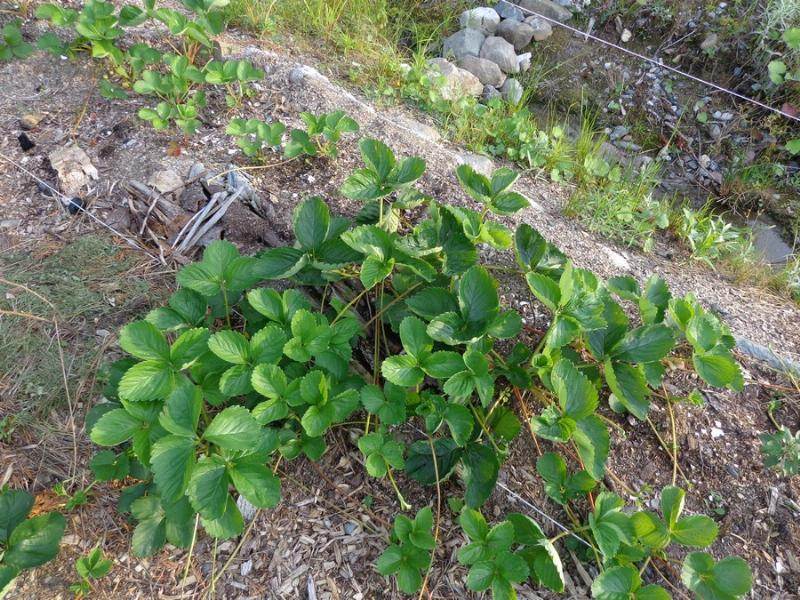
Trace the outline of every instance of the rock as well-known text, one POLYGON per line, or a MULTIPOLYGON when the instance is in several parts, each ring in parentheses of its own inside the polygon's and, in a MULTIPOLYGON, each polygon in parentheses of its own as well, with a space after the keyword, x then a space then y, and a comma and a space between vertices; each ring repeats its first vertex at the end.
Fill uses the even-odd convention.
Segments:
POLYGON ((98 179, 99 174, 86 153, 76 144, 68 144, 51 152, 48 157, 52 167, 57 173, 62 190, 66 196, 79 196, 79 191, 92 180, 98 179))
POLYGON ((524 20, 524 14, 520 8, 507 0, 501 0, 495 7, 495 10, 502 19, 508 19, 520 22, 524 20))
POLYGON ((632 38, 632 32, 628 29, 627 28, 622 31, 620 38, 621 42, 625 43, 629 42, 632 38))
POLYGON ((27 152, 37 145, 23 132, 17 136, 18 142, 20 147, 23 152, 27 152))
POLYGON ((351 535, 356 532, 358 531, 358 525, 352 521, 348 521, 344 524, 343 528, 346 535, 351 535))
POLYGON ((443 56, 448 57, 452 56, 457 59, 470 54, 478 57, 486 36, 479 31, 472 29, 462 29, 445 39, 443 43, 443 56))
POLYGON ((179 174, 172 170, 168 169, 155 172, 149 179, 147 183, 161 194, 167 194, 176 193, 177 196, 182 192, 184 185, 184 180, 179 174))
POLYGON ((200 183, 196 182, 182 192, 179 197, 179 205, 185 210, 192 213, 196 212, 206 204, 208 200, 204 192, 200 183))
POLYGON ((629 134, 629 130, 627 127, 619 125, 614 127, 609 136, 611 140, 617 140, 622 138, 629 134))
POLYGON ((522 8, 539 14, 545 17, 556 20, 561 22, 565 22, 572 18, 572 14, 570 10, 549 0, 520 0, 518 3, 522 8))
POLYGON ((531 65, 532 54, 529 52, 517 56, 517 60, 520 72, 526 72, 530 69, 531 65))
POLYGON ((526 23, 522 22, 518 22, 511 20, 503 20, 496 29, 496 35, 501 37, 513 45, 515 51, 519 51, 528 46, 533 38, 534 32, 532 27, 526 23))
POLYGON ((708 51, 712 50, 716 48, 718 44, 718 35, 713 32, 709 32, 701 43, 700 48, 704 51, 708 51))
POLYGON ((525 21, 533 30, 533 39, 536 41, 544 41, 552 35, 552 27, 550 23, 538 16, 530 16, 525 21))
POLYGON ((393 117, 395 124, 407 130, 422 139, 428 142, 437 142, 441 139, 441 135, 437 129, 431 126, 414 119, 401 114, 398 114, 393 117))
POLYGON ((630 272, 631 268, 629 261, 620 253, 608 247, 603 247, 603 249, 608 258, 611 265, 619 271, 630 272))
POLYGON ((505 82, 506 76, 497 64, 484 58, 467 55, 457 62, 459 67, 468 71, 474 75, 480 80, 482 84, 496 87, 500 87, 505 82))
POLYGON ((481 98, 485 103, 494 99, 502 97, 501 92, 496 88, 490 85, 485 85, 481 98))
POLYGON ((490 35, 494 33, 500 21, 500 16, 493 8, 485 7, 480 7, 464 11, 458 19, 462 29, 472 29, 480 31, 483 35, 490 35))
POLYGON ((253 566, 253 561, 250 559, 247 560, 240 565, 240 572, 241 576, 246 577, 249 575, 252 570, 253 566))
POLYGON ((722 130, 720 126, 716 124, 711 124, 708 129, 709 135, 715 140, 719 140, 722 136, 722 130))
POLYGON ((297 85, 304 83, 308 79, 323 78, 322 74, 316 69, 308 65, 299 65, 291 70, 288 76, 290 83, 297 85))
POLYGON ((481 155, 468 152, 464 152, 456 155, 456 167, 466 163, 476 171, 486 176, 491 177, 495 167, 494 163, 491 158, 484 155, 481 155))
POLYGON ((40 113, 30 113, 23 115, 20 120, 19 124, 21 129, 28 131, 34 129, 41 121, 44 117, 44 115, 40 113))
POLYGON ((428 64, 439 71, 444 79, 439 91, 445 100, 456 100, 466 95, 477 97, 483 92, 483 85, 477 77, 468 71, 460 68, 445 59, 439 58, 428 60, 428 64))
POLYGON ((497 64, 504 73, 519 73, 519 66, 517 60, 517 56, 513 45, 501 37, 495 36, 486 38, 480 50, 480 57, 487 59, 497 64))
POLYGON ((517 80, 510 78, 508 78, 501 88, 501 92, 506 101, 512 104, 518 104, 522 99, 524 92, 522 85, 517 80))
POLYGON ((73 197, 66 202, 66 206, 68 211, 70 215, 76 215, 80 211, 84 209, 85 202, 81 197, 75 196, 77 197, 73 197))

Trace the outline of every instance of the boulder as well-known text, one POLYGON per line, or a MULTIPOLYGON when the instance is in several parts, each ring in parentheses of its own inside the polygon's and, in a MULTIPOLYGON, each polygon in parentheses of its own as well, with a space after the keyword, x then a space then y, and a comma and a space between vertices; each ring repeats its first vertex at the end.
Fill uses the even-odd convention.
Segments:
POLYGON ((460 68, 445 59, 439 58, 428 60, 428 64, 442 75, 443 80, 439 91, 443 99, 450 101, 459 99, 467 95, 476 97, 480 96, 483 91, 483 85, 477 77, 468 71, 460 68))
POLYGON ((500 87, 505 82, 506 76, 497 64, 484 58, 467 55, 457 62, 459 67, 468 71, 474 75, 480 80, 482 84, 496 87, 500 87))
POLYGON ((495 165, 492 159, 485 155, 468 152, 456 154, 455 159, 456 167, 466 163, 478 172, 490 178, 495 169, 495 165))
POLYGON ((536 41, 543 41, 552 35, 552 27, 550 23, 538 16, 530 16, 525 21, 533 30, 533 39, 536 41))
POLYGON ((518 55, 517 59, 520 71, 521 72, 526 72, 530 69, 531 65, 532 53, 530 52, 523 53, 525 54, 518 55))
POLYGON ((565 22, 571 18, 572 14, 570 10, 556 3, 549 0, 519 0, 518 4, 524 9, 540 14, 544 16, 561 22, 565 22))
POLYGON ((522 99, 524 92, 522 85, 517 80, 510 78, 508 78, 501 88, 501 92, 506 101, 512 104, 518 104, 522 99))
POLYGON ((443 43, 443 55, 446 57, 452 56, 458 59, 470 54, 475 56, 479 55, 485 36, 480 31, 473 29, 462 29, 445 39, 443 43))
POLYGON ((526 23, 509 20, 505 20, 500 23, 496 30, 496 35, 501 37, 513 45, 515 51, 519 51, 528 46, 533 38, 534 32, 533 28, 526 23))
POLYGON ((519 66, 517 60, 517 56, 513 45, 501 37, 495 36, 487 37, 481 48, 479 56, 493 62, 498 65, 503 72, 512 74, 519 72, 519 66))
POLYGON ((524 20, 524 14, 520 8, 508 0, 500 0, 496 6, 494 7, 499 16, 503 19, 508 19, 520 22, 524 20))
POLYGON ((500 17, 496 11, 492 8, 484 7, 480 7, 464 11, 460 16, 459 22, 462 29, 472 29, 477 30, 486 35, 492 35, 500 22, 500 17))
POLYGON ((490 85, 485 85, 481 98, 484 102, 488 102, 496 98, 502 97, 501 92, 496 88, 490 85))

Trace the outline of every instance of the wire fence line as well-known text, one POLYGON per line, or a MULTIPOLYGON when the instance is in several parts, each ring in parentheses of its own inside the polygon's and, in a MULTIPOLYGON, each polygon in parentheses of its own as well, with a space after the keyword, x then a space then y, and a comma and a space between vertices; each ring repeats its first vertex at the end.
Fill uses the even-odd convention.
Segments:
POLYGON ((643 61, 664 69, 701 84, 734 97, 738 99, 779 115, 800 124, 800 117, 789 113, 731 89, 704 79, 663 63, 661 59, 652 58, 592 34, 590 31, 583 31, 577 28, 522 6, 516 7, 531 16, 535 16, 557 26, 577 34, 587 40, 591 40, 607 46, 643 61))

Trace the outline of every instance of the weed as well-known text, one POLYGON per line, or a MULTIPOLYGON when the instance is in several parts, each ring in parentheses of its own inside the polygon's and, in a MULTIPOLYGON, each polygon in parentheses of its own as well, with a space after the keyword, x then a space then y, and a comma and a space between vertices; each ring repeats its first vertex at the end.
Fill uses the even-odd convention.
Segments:
POLYGON ((653 246, 657 232, 668 228, 671 210, 667 202, 655 200, 652 195, 657 175, 657 167, 649 166, 637 175, 629 175, 620 180, 610 181, 603 187, 587 186, 577 191, 571 196, 566 208, 567 214, 578 216, 590 230, 630 246, 637 246, 649 251, 653 246))
POLYGON ((713 269, 717 263, 726 258, 735 256, 739 262, 753 262, 753 253, 752 232, 747 228, 734 226, 719 215, 713 214, 711 204, 707 204, 699 210, 693 210, 687 207, 683 207, 681 216, 678 220, 677 230, 678 234, 687 244, 690 249, 692 258, 701 261, 713 269))

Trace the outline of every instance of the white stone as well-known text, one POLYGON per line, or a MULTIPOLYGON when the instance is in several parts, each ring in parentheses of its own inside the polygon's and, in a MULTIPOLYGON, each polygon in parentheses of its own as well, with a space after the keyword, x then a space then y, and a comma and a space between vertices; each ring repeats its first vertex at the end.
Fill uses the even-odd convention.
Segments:
POLYGON ((492 8, 486 7, 480 7, 464 11, 460 16, 459 21, 462 29, 472 29, 477 30, 486 35, 490 35, 494 33, 500 21, 500 17, 496 11, 492 8))

